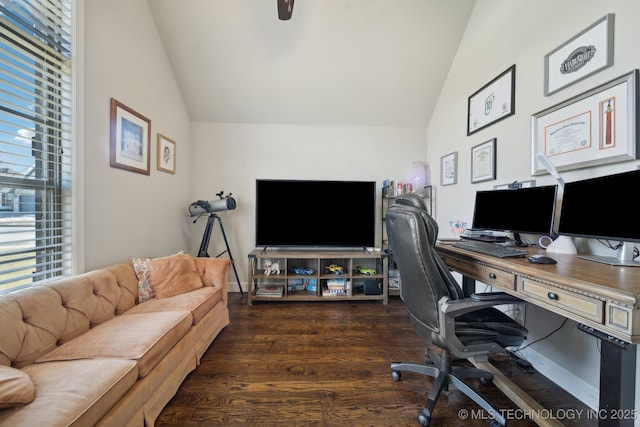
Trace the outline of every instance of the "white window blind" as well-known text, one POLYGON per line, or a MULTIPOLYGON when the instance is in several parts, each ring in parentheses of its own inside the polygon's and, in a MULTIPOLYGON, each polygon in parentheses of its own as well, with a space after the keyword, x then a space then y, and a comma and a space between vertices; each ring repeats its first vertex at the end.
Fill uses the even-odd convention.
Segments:
POLYGON ((71 172, 72 162, 71 139, 71 0, 0 0, 0 293, 8 292, 59 276, 71 274, 71 172))

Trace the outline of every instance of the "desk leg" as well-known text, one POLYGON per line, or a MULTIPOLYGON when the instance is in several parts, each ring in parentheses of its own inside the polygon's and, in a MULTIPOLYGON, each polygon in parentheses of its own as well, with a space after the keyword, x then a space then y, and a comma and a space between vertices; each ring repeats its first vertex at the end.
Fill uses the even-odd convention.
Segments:
POLYGON ((601 357, 600 368, 599 427, 621 427, 634 425, 635 406, 635 391, 636 345, 630 345, 624 349, 606 340, 601 340, 601 357))
POLYGON ((462 284, 463 296, 468 297, 475 293, 475 289, 476 281, 473 279, 463 274, 462 279, 462 284))

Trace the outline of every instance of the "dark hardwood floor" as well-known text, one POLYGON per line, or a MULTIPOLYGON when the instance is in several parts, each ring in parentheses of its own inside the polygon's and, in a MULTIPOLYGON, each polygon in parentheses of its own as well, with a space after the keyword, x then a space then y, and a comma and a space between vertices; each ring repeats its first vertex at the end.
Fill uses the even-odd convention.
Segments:
MULTIPOLYGON (((391 378, 389 365, 391 361, 417 362, 424 360, 425 343, 417 336, 410 325, 401 300, 394 296, 386 306, 377 302, 259 303, 247 307, 246 295, 230 294, 229 302, 231 323, 217 338, 206 353, 199 368, 191 373, 157 420, 156 426, 260 425, 271 426, 316 425, 321 426, 418 426, 417 417, 432 383, 431 379, 416 374, 404 373, 401 381, 395 383, 391 378)), ((597 425, 596 421, 588 419, 585 406, 539 374, 526 372, 506 356, 498 356, 493 361, 513 380, 566 425, 580 426, 597 425)), ((462 393, 452 389, 441 397, 432 418, 431 426, 489 426, 490 421, 484 412, 462 393)), ((510 426, 530 426, 536 425, 493 385, 482 385, 475 381, 474 386, 504 412, 510 426)))

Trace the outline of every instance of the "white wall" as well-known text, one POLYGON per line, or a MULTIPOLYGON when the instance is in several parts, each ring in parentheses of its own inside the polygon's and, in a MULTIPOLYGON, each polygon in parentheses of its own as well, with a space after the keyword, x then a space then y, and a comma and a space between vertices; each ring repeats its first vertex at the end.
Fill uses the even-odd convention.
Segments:
MULTIPOLYGON (((439 157, 454 151, 458 152, 458 184, 436 188, 436 218, 444 235, 450 233, 449 221, 459 219, 471 223, 474 191, 491 188, 495 185, 530 179, 530 115, 628 72, 640 66, 637 44, 640 34, 637 20, 640 15, 640 3, 635 0, 615 0, 604 2, 597 0, 478 0, 428 128, 427 155, 436 177, 440 176, 439 157), (543 75, 544 55, 608 13, 615 13, 615 33, 614 66, 547 97, 543 93, 543 75), (516 114, 471 135, 466 135, 467 100, 469 96, 513 64, 516 64, 516 114), (497 138, 497 180, 478 184, 470 184, 470 148, 492 138, 497 138)), ((532 346, 525 352, 537 368, 591 406, 597 406, 599 373, 599 353, 596 340, 576 330, 574 322, 568 322, 559 333, 532 346)), ((540 338, 561 324, 563 318, 530 306, 526 312, 527 326, 530 331, 527 342, 540 338)), ((638 161, 564 172, 563 177, 567 182, 588 177, 635 169, 638 161)), ((551 176, 534 177, 539 185, 556 183, 551 176)))
POLYGON ((84 0, 84 60, 84 135, 77 142, 84 154, 84 231, 84 269, 89 270, 138 256, 160 256, 186 249, 190 238, 189 222, 185 215, 189 199, 191 151, 189 118, 162 45, 146 0, 84 0), (109 133, 110 101, 112 97, 151 120, 151 172, 149 176, 109 167, 109 133), (156 167, 157 132, 177 141, 176 154, 177 163, 175 175, 159 171, 156 167))
MULTIPOLYGON (((246 289, 247 269, 247 254, 254 249, 255 197, 255 179, 308 179, 375 180, 380 193, 382 181, 387 178, 407 180, 413 162, 419 160, 424 161, 426 128, 322 126, 194 123, 192 127, 193 149, 191 198, 213 200, 218 191, 232 192, 238 204, 237 210, 220 213, 243 288, 246 289)), ((329 196, 326 200, 307 200, 302 208, 312 211, 324 211, 328 215, 340 215, 339 209, 333 210, 329 196)), ((191 253, 197 253, 207 220, 203 217, 192 228, 191 253)), ((219 228, 215 225, 210 244, 209 254, 213 256, 223 251, 225 247, 219 228)))

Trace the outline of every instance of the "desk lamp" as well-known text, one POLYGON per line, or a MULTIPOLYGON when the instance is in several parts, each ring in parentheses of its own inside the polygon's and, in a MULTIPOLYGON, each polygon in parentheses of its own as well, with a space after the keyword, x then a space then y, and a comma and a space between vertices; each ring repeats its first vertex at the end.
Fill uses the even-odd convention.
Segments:
MULTIPOLYGON (((546 247, 546 252, 561 254, 577 254, 577 250, 571 236, 560 235, 546 247)), ((541 153, 537 153, 536 158, 542 165, 556 180, 561 188, 564 189, 564 181, 560 176, 557 170, 546 156, 541 153)))

